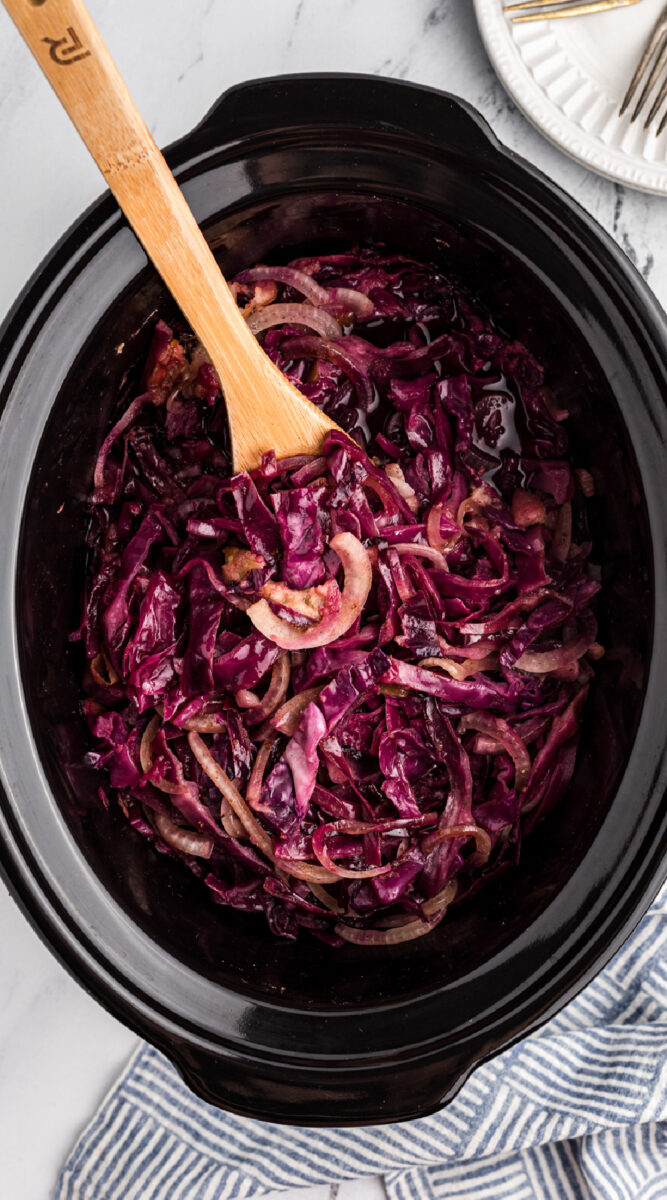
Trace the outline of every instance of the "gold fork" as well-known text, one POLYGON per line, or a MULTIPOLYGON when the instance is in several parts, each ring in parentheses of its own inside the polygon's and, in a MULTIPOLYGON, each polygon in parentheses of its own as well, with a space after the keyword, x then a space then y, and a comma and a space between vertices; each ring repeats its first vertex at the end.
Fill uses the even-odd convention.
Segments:
MULTIPOLYGON (((641 83, 645 83, 631 117, 631 122, 635 121, 647 102, 654 86, 658 81, 667 64, 667 5, 659 17, 647 44, 620 108, 619 116, 623 116, 641 83)), ((667 97, 667 75, 657 92, 644 123, 646 130, 657 115, 667 97)), ((667 125, 667 109, 656 129, 656 136, 660 135, 667 125)))
POLYGON ((640 0, 590 0, 582 3, 578 0, 524 0, 520 3, 514 3, 504 6, 504 12, 511 13, 518 10, 535 10, 523 15, 516 15, 511 18, 515 23, 589 15, 632 5, 640 2, 640 0))

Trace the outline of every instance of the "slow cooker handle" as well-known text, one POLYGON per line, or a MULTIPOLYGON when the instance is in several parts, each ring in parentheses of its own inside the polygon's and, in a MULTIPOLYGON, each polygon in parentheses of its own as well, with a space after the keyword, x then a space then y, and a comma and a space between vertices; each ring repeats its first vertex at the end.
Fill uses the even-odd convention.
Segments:
POLYGON ((319 129, 352 127, 360 130, 399 135, 431 145, 436 153, 454 153, 483 162, 509 155, 486 121, 475 108, 459 97, 429 87, 369 75, 347 74, 304 74, 280 76, 246 82, 230 89, 221 96, 186 141, 191 145, 195 140, 198 151, 207 151, 242 138, 263 135, 280 138, 281 133, 315 126, 319 129))
POLYGON ((162 1041, 161 1047, 177 1068, 192 1091, 209 1104, 252 1118, 304 1126, 336 1127, 399 1122, 419 1118, 438 1111, 455 1097, 478 1061, 463 1054, 449 1058, 435 1056, 383 1068, 375 1067, 335 1071, 312 1063, 300 1068, 293 1065, 258 1064, 251 1059, 230 1054, 220 1055, 189 1044, 162 1041))

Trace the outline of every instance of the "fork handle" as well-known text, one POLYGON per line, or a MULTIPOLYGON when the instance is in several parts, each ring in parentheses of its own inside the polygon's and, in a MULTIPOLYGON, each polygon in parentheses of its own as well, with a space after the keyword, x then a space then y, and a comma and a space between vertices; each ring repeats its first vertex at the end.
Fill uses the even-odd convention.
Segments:
POLYGON ((590 15, 636 4, 639 0, 594 0, 562 8, 554 7, 551 11, 547 7, 548 3, 557 6, 558 0, 527 0, 527 3, 515 3, 504 7, 504 12, 529 9, 541 5, 540 11, 525 15, 513 16, 512 20, 514 24, 553 19, 590 15))

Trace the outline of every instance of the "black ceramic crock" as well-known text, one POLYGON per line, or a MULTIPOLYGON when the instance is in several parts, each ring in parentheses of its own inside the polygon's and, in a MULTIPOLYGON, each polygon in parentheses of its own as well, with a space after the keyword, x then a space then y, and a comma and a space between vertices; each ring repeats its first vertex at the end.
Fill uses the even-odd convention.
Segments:
POLYGON ((3 326, 0 343, 0 676, 0 852, 4 876, 23 910, 64 965, 116 1016, 167 1053, 196 1092, 218 1105, 260 1118, 314 1125, 338 1125, 408 1119, 433 1111, 450 1099, 475 1065, 536 1027, 582 987, 618 947, 649 904, 665 874, 667 811, 665 795, 665 591, 667 329, 665 317, 631 263, 581 209, 533 168, 500 146, 484 121, 466 103, 435 91, 372 77, 308 75, 253 82, 228 92, 192 133, 166 155, 227 273, 308 246, 333 248, 371 239, 441 264, 488 303, 508 332, 518 333, 547 364, 556 395, 571 411, 573 458, 593 471, 597 493, 591 505, 596 557, 604 565, 599 636, 607 648, 588 704, 575 780, 556 813, 525 843, 521 864, 451 913, 436 931, 420 941, 389 948, 328 947, 305 936, 295 944, 274 940, 259 918, 212 906, 204 889, 178 864, 162 858, 95 799, 96 780, 80 763, 86 745, 78 704, 79 650, 67 637, 76 624, 83 569, 84 501, 96 448, 111 418, 121 379, 141 358, 157 311, 169 317, 172 305, 109 194, 87 211, 39 269, 3 326))

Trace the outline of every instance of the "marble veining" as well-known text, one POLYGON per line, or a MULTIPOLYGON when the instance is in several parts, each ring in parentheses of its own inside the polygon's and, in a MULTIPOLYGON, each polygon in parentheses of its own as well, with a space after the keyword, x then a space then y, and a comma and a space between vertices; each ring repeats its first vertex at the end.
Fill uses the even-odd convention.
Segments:
MULTIPOLYGON (((663 304, 667 303, 667 199, 643 195, 594 175, 551 146, 516 110, 496 78, 481 47, 470 0, 257 0, 253 4, 200 0, 88 0, 92 11, 158 143, 166 144, 188 131, 227 87, 246 78, 296 71, 336 70, 377 73, 444 88, 467 98, 486 115, 501 140, 538 166, 573 195, 609 231, 647 279, 663 304)), ((3 1194, 15 1200, 48 1200, 60 1163, 134 1046, 135 1039, 77 986, 47 951, 0 884, 0 934, 4 965, 0 977, 0 1176, 3 1194)), ((0 226, 2 233, 0 318, 55 240, 102 190, 101 179, 4 12, 0 11, 0 226)), ((380 1200, 383 1188, 375 1180, 280 1194, 291 1200, 380 1200)))

